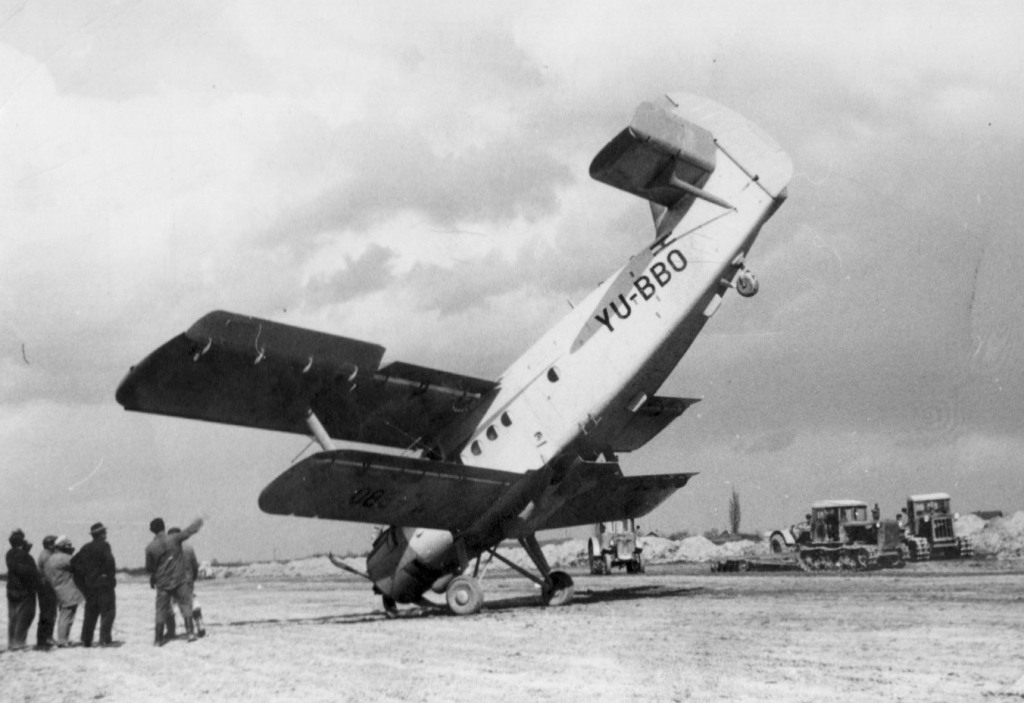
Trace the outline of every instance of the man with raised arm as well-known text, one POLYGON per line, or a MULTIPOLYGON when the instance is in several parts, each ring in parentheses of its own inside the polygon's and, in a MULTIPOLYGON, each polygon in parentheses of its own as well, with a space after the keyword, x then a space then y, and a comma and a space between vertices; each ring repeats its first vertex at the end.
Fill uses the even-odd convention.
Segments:
POLYGON ((189 642, 196 640, 192 611, 191 589, 188 583, 188 566, 184 558, 181 545, 188 538, 199 531, 203 524, 203 520, 198 518, 182 531, 172 535, 165 532, 165 524, 162 518, 154 518, 150 524, 150 531, 155 535, 145 550, 147 571, 150 575, 151 586, 156 589, 155 620, 155 646, 162 646, 166 641, 164 635, 166 621, 172 613, 171 607, 172 599, 180 605, 189 642))

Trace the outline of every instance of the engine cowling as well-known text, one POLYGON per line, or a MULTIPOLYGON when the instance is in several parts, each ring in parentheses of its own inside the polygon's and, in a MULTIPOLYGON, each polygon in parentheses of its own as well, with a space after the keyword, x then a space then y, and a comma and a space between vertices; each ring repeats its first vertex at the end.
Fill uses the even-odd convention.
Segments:
POLYGON ((452 535, 449 531, 420 528, 390 526, 377 537, 367 558, 367 574, 373 582, 376 590, 400 603, 415 602, 436 583, 449 577, 457 563, 452 535))

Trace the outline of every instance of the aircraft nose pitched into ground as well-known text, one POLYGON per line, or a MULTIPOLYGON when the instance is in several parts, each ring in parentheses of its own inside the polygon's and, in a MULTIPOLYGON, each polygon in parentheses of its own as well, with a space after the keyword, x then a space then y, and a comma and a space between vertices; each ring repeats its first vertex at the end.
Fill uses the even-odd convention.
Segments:
POLYGON ((731 289, 752 296, 759 286, 745 263, 761 227, 784 201, 793 168, 789 158, 774 141, 746 119, 708 99, 672 93, 641 104, 629 125, 600 150, 589 169, 593 178, 649 201, 654 220, 653 238, 500 375, 501 383, 399 362, 382 367, 383 346, 226 312, 212 312, 134 366, 115 394, 126 409, 314 436, 323 451, 297 462, 263 490, 258 505, 268 513, 388 525, 371 546, 366 573, 392 615, 398 603, 420 602, 427 590, 444 593, 451 611, 468 615, 484 605, 478 570, 483 554, 503 560, 496 547, 505 539, 519 539, 539 574, 509 565, 541 586, 543 603, 557 605, 571 601, 574 586, 568 574, 550 569, 535 535, 540 530, 641 517, 689 482, 692 473, 624 477, 617 458, 648 443, 697 400, 655 395, 731 289), (404 456, 337 446, 345 440, 405 450, 404 456))

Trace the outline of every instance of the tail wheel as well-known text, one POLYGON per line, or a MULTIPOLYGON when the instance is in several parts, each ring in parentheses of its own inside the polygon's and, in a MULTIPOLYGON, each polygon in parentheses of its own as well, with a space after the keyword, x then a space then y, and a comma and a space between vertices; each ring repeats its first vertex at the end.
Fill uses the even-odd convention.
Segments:
POLYGON ((446 601, 451 611, 457 615, 471 615, 480 611, 484 601, 483 591, 478 580, 467 576, 458 576, 452 580, 446 591, 446 601))
POLYGON ((564 572, 560 571, 552 571, 542 587, 541 598, 544 604, 548 606, 559 606, 567 604, 572 600, 574 593, 574 585, 570 576, 564 572))
POLYGON ((735 280, 735 286, 738 293, 744 297, 751 297, 757 293, 759 289, 759 284, 757 278, 749 271, 744 269, 739 272, 735 280))

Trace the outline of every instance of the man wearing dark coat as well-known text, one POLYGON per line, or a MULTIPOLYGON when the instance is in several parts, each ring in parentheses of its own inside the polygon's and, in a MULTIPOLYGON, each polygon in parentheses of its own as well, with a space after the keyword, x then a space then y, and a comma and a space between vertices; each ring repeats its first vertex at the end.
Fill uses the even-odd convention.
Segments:
POLYGON ((111 548, 107 541, 107 532, 102 523, 95 523, 90 530, 92 541, 86 544, 72 557, 71 564, 76 584, 85 596, 85 608, 82 626, 81 639, 83 646, 91 647, 97 619, 100 621, 100 629, 99 642, 101 646, 113 645, 112 628, 116 613, 115 576, 116 564, 111 548))
POLYGON ((40 589, 40 579, 36 564, 30 555, 31 543, 26 540, 22 530, 16 528, 8 538, 11 546, 5 557, 8 576, 6 589, 8 605, 8 650, 18 650, 28 647, 27 641, 28 633, 36 611, 36 595, 40 589))

